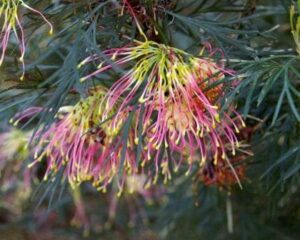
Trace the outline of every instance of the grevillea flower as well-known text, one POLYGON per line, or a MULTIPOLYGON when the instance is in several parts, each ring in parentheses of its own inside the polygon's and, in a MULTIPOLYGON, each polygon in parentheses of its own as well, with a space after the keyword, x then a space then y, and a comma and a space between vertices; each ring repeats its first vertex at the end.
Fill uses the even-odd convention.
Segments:
POLYGON ((85 181, 91 181, 98 190, 106 191, 106 187, 113 179, 117 178, 120 191, 122 191, 126 173, 130 174, 137 172, 137 167, 134 159, 134 155, 131 150, 134 143, 133 134, 129 134, 127 141, 121 141, 119 136, 115 136, 118 132, 111 132, 109 126, 111 120, 101 123, 103 109, 100 106, 106 91, 101 88, 97 88, 90 91, 90 96, 78 102, 75 106, 62 108, 66 115, 61 116, 59 120, 50 126, 41 136, 37 148, 34 161, 31 166, 40 161, 46 158, 48 168, 46 172, 45 179, 60 170, 64 172, 73 188, 85 181))
MULTIPOLYGON (((194 57, 181 50, 150 41, 136 42, 136 46, 113 49, 104 52, 107 58, 114 60, 115 65, 123 65, 134 64, 110 89, 102 102, 104 110, 102 116, 103 120, 107 118, 111 109, 117 108, 115 117, 112 121, 111 128, 118 127, 125 113, 131 110, 133 105, 139 106, 136 114, 143 124, 142 135, 144 136, 143 149, 144 158, 142 162, 142 166, 153 163, 155 171, 154 178, 155 182, 160 171, 165 175, 165 181, 171 178, 170 168, 170 156, 179 155, 178 162, 172 157, 174 171, 177 171, 182 161, 186 158, 189 165, 189 172, 195 159, 200 154, 202 160, 198 161, 201 167, 206 162, 207 156, 213 156, 216 161, 220 158, 225 159, 226 155, 225 144, 230 144, 233 156, 239 143, 234 132, 239 132, 237 125, 228 112, 221 113, 219 100, 224 94, 224 85, 219 83, 223 81, 226 74, 233 74, 230 70, 225 69, 209 57, 194 57), (162 152, 171 152, 168 157, 162 157, 162 152), (121 97, 124 99, 120 105, 115 106, 121 97), (221 135, 226 137, 221 139, 221 135)), ((83 81, 111 69, 113 64, 107 64, 103 60, 96 71, 81 79, 83 81)), ((79 64, 79 68, 90 61, 101 60, 96 54, 87 58, 79 64)), ((140 135, 137 126, 134 128, 136 144, 140 144, 140 135)), ((243 119, 232 108, 231 112, 236 114, 239 121, 244 125, 243 119)))
POLYGON ((23 68, 23 74, 21 77, 21 81, 24 77, 24 73, 25 69, 24 63, 24 59, 26 47, 25 40, 25 34, 22 25, 20 17, 20 12, 22 7, 40 15, 43 19, 50 27, 50 35, 53 31, 52 25, 41 12, 33 8, 28 5, 22 0, 1 0, 0 5, 0 18, 2 22, 2 26, 0 38, 0 48, 2 52, 0 59, 0 66, 2 65, 6 52, 10 36, 12 31, 14 33, 15 37, 19 43, 19 47, 21 55, 19 59, 22 64, 23 68))

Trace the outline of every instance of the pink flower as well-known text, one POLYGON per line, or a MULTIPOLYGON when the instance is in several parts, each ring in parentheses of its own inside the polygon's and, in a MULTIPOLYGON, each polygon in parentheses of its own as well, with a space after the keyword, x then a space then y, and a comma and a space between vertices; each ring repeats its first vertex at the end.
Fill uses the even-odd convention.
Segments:
POLYGON ((52 24, 48 21, 42 13, 26 4, 23 0, 2 0, 0 3, 0 15, 2 26, 0 38, 1 40, 0 44, 0 48, 2 51, 0 59, 0 66, 2 65, 6 52, 11 32, 13 32, 16 38, 19 43, 19 47, 21 55, 19 59, 22 64, 23 69, 23 73, 21 77, 23 81, 25 68, 24 62, 25 50, 26 50, 25 37, 24 31, 19 15, 20 10, 22 7, 27 9, 41 16, 45 22, 49 25, 50 29, 50 34, 52 34, 53 30, 52 24), (20 33, 17 31, 20 30, 20 33))
POLYGON ((107 121, 101 124, 102 109, 100 104, 103 99, 105 90, 98 88, 92 90, 90 96, 82 100, 72 107, 64 107, 63 110, 66 114, 59 117, 58 121, 51 125, 49 129, 42 134, 36 150, 35 159, 31 166, 41 161, 46 158, 48 167, 45 176, 46 179, 59 171, 64 171, 65 175, 73 188, 85 181, 90 181, 97 189, 105 192, 108 185, 116 178, 121 193, 123 187, 126 174, 137 172, 137 167, 132 149, 133 144, 133 134, 129 132, 128 141, 121 141, 121 137, 116 135, 119 132, 110 132, 109 127, 111 121, 107 121))
MULTIPOLYGON (((117 109, 111 126, 112 130, 119 127, 125 113, 132 111, 133 105, 137 105, 136 119, 140 119, 143 124, 142 134, 144 137, 142 166, 149 165, 154 166, 154 175, 150 170, 149 174, 155 183, 160 171, 165 177, 165 182, 171 178, 170 164, 172 160, 173 170, 177 171, 182 162, 187 160, 189 167, 188 174, 194 162, 198 162, 201 167, 206 162, 207 156, 213 156, 217 160, 220 154, 223 160, 226 156, 225 144, 230 143, 232 153, 235 154, 235 150, 239 145, 235 132, 239 132, 237 125, 228 112, 221 113, 219 99, 224 96, 224 84, 219 83, 224 80, 226 74, 232 75, 232 71, 225 69, 210 58, 192 56, 181 50, 150 41, 137 42, 136 46, 113 49, 105 51, 106 56, 115 61, 115 65, 124 66, 133 64, 125 74, 113 84, 104 98, 102 105, 104 109, 102 119, 106 119, 112 109, 117 109), (122 103, 118 104, 119 98, 123 99, 122 103), (200 161, 196 160, 200 154, 200 161), (221 134, 226 137, 221 139, 221 134), (212 84, 216 85, 210 88, 212 84)), ((112 64, 108 64, 103 60, 96 71, 81 79, 83 81, 102 73, 112 68, 112 64)), ((101 59, 96 54, 79 63, 79 67, 92 61, 101 59)), ((140 140, 137 126, 139 121, 137 120, 134 128, 135 142, 138 145, 140 140)), ((237 114, 239 120, 244 125, 241 117, 237 114)), ((230 113, 236 113, 233 109, 230 113)))

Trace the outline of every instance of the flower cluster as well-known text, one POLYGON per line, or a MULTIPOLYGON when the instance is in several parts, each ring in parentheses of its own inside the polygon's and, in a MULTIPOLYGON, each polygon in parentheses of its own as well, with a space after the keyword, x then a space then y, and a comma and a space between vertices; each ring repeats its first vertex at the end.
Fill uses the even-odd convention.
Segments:
MULTIPOLYGON (((187 163, 189 167, 186 173, 188 174, 195 162, 202 168, 208 159, 213 158, 216 162, 220 159, 226 159, 228 150, 235 156, 235 149, 240 146, 236 135, 239 131, 238 125, 244 126, 243 120, 233 109, 229 112, 221 112, 219 99, 224 96, 224 79, 226 74, 232 75, 231 71, 225 69, 210 58, 192 56, 181 50, 150 41, 137 42, 135 46, 112 49, 105 51, 105 59, 101 61, 96 71, 80 80, 84 81, 109 70, 113 65, 108 63, 107 58, 114 61, 115 66, 126 66, 133 64, 126 73, 115 82, 104 97, 101 103, 102 113, 101 120, 105 122, 113 109, 115 113, 109 128, 113 132, 117 132, 126 115, 130 112, 135 111, 135 120, 132 129, 136 146, 142 145, 142 156, 141 167, 151 166, 148 175, 155 183, 161 172, 167 182, 171 177, 172 168, 176 173, 183 162, 187 163), (141 131, 138 126, 139 122, 143 122, 141 131), (232 118, 231 113, 237 115, 232 118), (120 104, 119 99, 123 99, 120 104)), ((81 62, 78 68, 90 62, 100 60, 99 56, 93 55, 81 62)))
POLYGON ((110 128, 111 121, 101 122, 101 117, 103 113, 102 103, 106 90, 100 87, 90 90, 90 94, 87 98, 80 101, 73 107, 63 107, 58 117, 59 119, 44 132, 39 140, 35 155, 35 160, 30 166, 40 161, 45 157, 48 161, 45 179, 52 173, 57 173, 60 169, 64 171, 72 187, 74 187, 85 181, 91 181, 97 189, 105 192, 108 185, 116 175, 119 179, 119 190, 123 189, 126 173, 132 173, 137 172, 137 167, 132 148, 133 144, 133 135, 129 133, 129 138, 125 141, 121 141, 120 137, 116 135, 118 131, 111 131, 110 128), (125 150, 121 153, 124 148, 125 150))
POLYGON ((0 59, 0 67, 3 62, 5 57, 10 36, 13 31, 15 37, 19 43, 19 47, 21 55, 19 59, 22 64, 23 70, 23 74, 21 77, 21 81, 24 77, 25 66, 24 63, 24 59, 26 47, 25 39, 25 35, 20 18, 20 12, 22 7, 29 10, 34 13, 39 14, 43 19, 50 27, 50 35, 53 31, 52 25, 41 12, 33 8, 28 5, 22 0, 2 0, 0 3, 0 18, 2 22, 2 27, 0 37, 0 48, 2 52, 0 59))
POLYGON ((235 156, 236 150, 240 145, 236 135, 245 124, 232 106, 229 112, 221 112, 221 104, 220 99, 224 96, 225 88, 224 80, 226 75, 232 75, 233 73, 214 61, 211 57, 195 57, 181 50, 151 41, 138 42, 133 46, 106 50, 102 56, 94 55, 87 58, 79 64, 78 68, 95 61, 99 62, 97 70, 81 79, 83 81, 111 70, 114 65, 124 69, 121 76, 108 90, 101 87, 96 87, 90 90, 89 96, 71 107, 63 107, 58 115, 58 120, 42 133, 37 146, 35 160, 32 165, 46 158, 48 167, 46 172, 45 179, 61 170, 74 188, 84 181, 90 181, 97 189, 105 192, 109 184, 115 179, 121 195, 127 176, 142 174, 147 176, 146 186, 156 183, 160 175, 164 175, 164 183, 172 178, 172 172, 178 172, 182 165, 185 173, 189 174, 193 166, 203 169, 207 167, 207 162, 213 161, 214 166, 225 163, 232 168, 227 155, 235 156))

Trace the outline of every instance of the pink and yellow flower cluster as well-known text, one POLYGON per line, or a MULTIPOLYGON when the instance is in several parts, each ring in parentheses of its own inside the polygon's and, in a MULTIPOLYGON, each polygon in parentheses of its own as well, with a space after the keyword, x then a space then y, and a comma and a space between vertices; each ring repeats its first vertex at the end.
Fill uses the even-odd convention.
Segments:
POLYGON ((21 12, 22 8, 27 9, 32 12, 40 15, 43 19, 50 27, 50 35, 53 31, 52 25, 41 12, 31 7, 22 0, 0 0, 0 18, 2 26, 0 36, 0 50, 1 48, 0 67, 4 60, 6 53, 11 34, 13 33, 16 39, 19 43, 20 56, 19 59, 22 65, 23 70, 23 74, 21 77, 21 81, 24 77, 25 67, 24 63, 24 59, 26 48, 25 38, 25 34, 22 23, 20 19, 21 12))
POLYGON ((65 166, 65 173, 71 184, 79 184, 84 181, 92 181, 97 188, 105 191, 109 183, 116 179, 121 194, 126 176, 142 173, 148 176, 147 186, 158 180, 161 174, 166 182, 171 179, 173 172, 178 172, 182 167, 187 175, 193 167, 200 168, 204 167, 208 160, 227 159, 228 150, 233 156, 240 144, 235 134, 239 132, 239 126, 245 126, 242 118, 235 112, 233 106, 229 112, 222 112, 220 99, 225 95, 224 75, 233 75, 231 71, 224 69, 222 65, 217 63, 210 57, 196 57, 178 49, 150 41, 144 42, 136 42, 134 46, 106 50, 103 56, 92 55, 79 64, 79 68, 91 62, 98 62, 98 69, 80 80, 85 81, 96 76, 101 78, 102 74, 111 70, 114 66, 122 69, 121 77, 107 90, 100 88, 93 89, 90 96, 69 109, 67 114, 50 127, 43 135, 38 148, 36 161, 40 161, 46 156, 48 163, 47 177, 51 172, 61 169, 65 166))
POLYGON ((121 141, 119 136, 110 131, 111 119, 101 124, 101 118, 103 114, 103 108, 101 103, 105 95, 105 90, 99 87, 90 91, 90 96, 85 99, 80 101, 74 107, 64 107, 61 111, 58 121, 54 124, 44 133, 39 141, 39 145, 36 150, 35 160, 31 165, 43 160, 44 156, 47 160, 47 167, 45 178, 46 179, 53 174, 64 168, 65 174, 68 178, 68 180, 73 187, 85 181, 92 181, 94 186, 99 190, 106 191, 106 187, 113 179, 117 174, 119 178, 119 188, 122 189, 125 179, 124 177, 126 173, 137 171, 137 166, 134 160, 134 155, 132 150, 133 142, 133 136, 129 136, 127 141, 121 141), (120 156, 124 145, 126 146, 126 151, 122 164, 120 156), (123 167, 121 164, 125 165, 123 171, 119 170, 123 167))

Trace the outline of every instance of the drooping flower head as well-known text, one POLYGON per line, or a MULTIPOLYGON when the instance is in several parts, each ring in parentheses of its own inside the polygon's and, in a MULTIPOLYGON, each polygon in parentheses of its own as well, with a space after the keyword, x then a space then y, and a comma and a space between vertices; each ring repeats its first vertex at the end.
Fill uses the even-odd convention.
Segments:
MULTIPOLYGON (((216 160, 221 156, 222 160, 226 157, 225 144, 230 143, 232 153, 235 154, 235 148, 239 145, 235 133, 240 131, 228 112, 221 113, 219 100, 224 94, 224 84, 219 83, 224 80, 226 74, 232 74, 232 72, 225 69, 210 58, 192 56, 181 50, 150 41, 144 42, 137 42, 136 46, 108 50, 104 53, 113 60, 115 65, 123 65, 134 64, 110 89, 102 103, 104 108, 103 119, 107 118, 108 114, 116 105, 119 98, 125 99, 117 108, 116 115, 112 123, 112 129, 119 124, 124 112, 129 112, 134 104, 138 104, 137 117, 143 124, 142 134, 145 138, 143 144, 144 154, 143 165, 154 160, 155 170, 154 182, 160 169, 167 179, 171 177, 169 168, 170 160, 161 156, 165 148, 173 154, 179 154, 179 161, 172 161, 175 172, 184 158, 188 159, 191 168, 193 160, 199 153, 201 157, 200 166, 206 161, 208 155, 213 155, 216 160), (220 135, 225 135, 224 139, 220 139, 220 135)), ((112 65, 102 61, 97 70, 81 80, 83 81, 110 69, 112 65)), ((84 60, 79 66, 100 59, 96 54, 84 60)), ((135 143, 139 143, 139 134, 136 126, 135 131, 135 143)), ((239 114, 237 118, 244 124, 239 114)), ((230 112, 235 113, 234 108, 230 112)))
POLYGON ((53 31, 52 25, 41 12, 33 8, 28 5, 22 0, 1 0, 0 5, 0 18, 2 22, 2 25, 0 39, 0 50, 1 48, 0 67, 4 60, 7 48, 11 33, 13 32, 15 37, 19 43, 20 55, 19 59, 22 64, 23 70, 23 75, 21 76, 21 80, 23 79, 24 75, 25 68, 24 63, 25 49, 26 51, 25 35, 22 24, 20 16, 20 12, 22 8, 28 9, 30 11, 40 15, 43 19, 50 27, 50 35, 53 31))
POLYGON ((99 87, 90 91, 90 96, 78 102, 75 106, 61 108, 61 111, 66 112, 41 135, 36 152, 35 160, 31 165, 35 164, 43 159, 47 159, 47 169, 45 179, 61 170, 65 173, 72 187, 74 187, 85 181, 91 181, 98 190, 106 191, 106 187, 113 179, 117 178, 120 191, 122 191, 126 175, 137 171, 137 167, 131 152, 131 147, 133 144, 133 136, 129 135, 129 140, 120 142, 120 137, 116 136, 116 132, 111 132, 109 128, 110 120, 101 123, 103 109, 99 106, 105 94, 105 90, 99 87))

